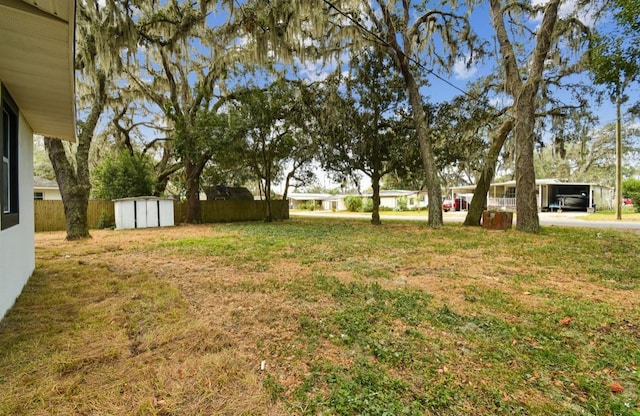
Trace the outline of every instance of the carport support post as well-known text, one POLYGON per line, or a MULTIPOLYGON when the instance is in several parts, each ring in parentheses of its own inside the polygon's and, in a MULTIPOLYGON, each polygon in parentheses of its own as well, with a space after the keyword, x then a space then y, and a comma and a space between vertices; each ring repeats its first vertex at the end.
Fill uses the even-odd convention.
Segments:
POLYGON ((616 123, 616 219, 621 221, 622 217, 621 215, 622 209, 622 155, 621 110, 621 105, 620 90, 618 86, 618 92, 616 96, 616 112, 617 116, 616 123))
POLYGON ((539 185, 538 186, 538 211, 540 212, 542 211, 543 203, 542 184, 541 184, 539 185))

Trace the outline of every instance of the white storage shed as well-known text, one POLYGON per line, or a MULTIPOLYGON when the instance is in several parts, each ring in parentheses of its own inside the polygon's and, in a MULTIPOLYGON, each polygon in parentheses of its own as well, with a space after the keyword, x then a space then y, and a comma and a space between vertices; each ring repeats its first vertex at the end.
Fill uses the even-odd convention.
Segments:
POLYGON ((116 229, 128 229, 158 227, 170 226, 174 226, 174 209, 173 200, 168 198, 163 198, 147 196, 143 197, 127 198, 114 200, 114 205, 116 229))

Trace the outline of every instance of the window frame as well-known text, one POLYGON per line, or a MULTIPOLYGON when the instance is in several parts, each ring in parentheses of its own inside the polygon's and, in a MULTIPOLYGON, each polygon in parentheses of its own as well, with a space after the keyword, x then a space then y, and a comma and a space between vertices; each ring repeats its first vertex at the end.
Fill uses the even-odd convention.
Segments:
POLYGON ((2 86, 1 93, 1 99, 2 117, 0 117, 0 134, 3 138, 0 141, 0 155, 2 155, 2 169, 0 169, 0 182, 2 182, 2 190, 0 193, 0 213, 1 217, 0 226, 0 230, 4 230, 13 226, 19 224, 19 156, 18 152, 19 144, 19 109, 10 95, 4 86, 2 86), (9 207, 7 212, 5 212, 5 192, 4 188, 5 180, 8 180, 9 207), (5 158, 8 158, 8 170, 9 178, 5 179, 5 158), (9 149, 5 149, 5 133, 8 134, 7 141, 9 149), (9 126, 5 126, 5 114, 7 115, 6 120, 9 126))
POLYGON ((508 186, 510 187, 506 187, 505 192, 505 198, 516 198, 516 188, 514 187, 508 186))

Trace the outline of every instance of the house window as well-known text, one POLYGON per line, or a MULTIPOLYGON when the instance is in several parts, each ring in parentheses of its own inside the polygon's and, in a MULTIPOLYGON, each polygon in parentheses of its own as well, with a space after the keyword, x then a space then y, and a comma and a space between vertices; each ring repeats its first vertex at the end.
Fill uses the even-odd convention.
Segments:
POLYGON ((43 192, 34 192, 34 200, 44 200, 44 197, 43 192))
POLYGON ((2 170, 0 174, 2 183, 2 192, 0 195, 0 199, 2 210, 1 229, 5 229, 10 227, 19 223, 18 188, 18 108, 4 88, 2 90, 2 116, 0 124, 0 129, 2 136, 2 140, 0 143, 0 152, 2 155, 2 170))
POLYGON ((507 187, 505 193, 505 198, 515 198, 516 196, 516 188, 514 187, 507 187))

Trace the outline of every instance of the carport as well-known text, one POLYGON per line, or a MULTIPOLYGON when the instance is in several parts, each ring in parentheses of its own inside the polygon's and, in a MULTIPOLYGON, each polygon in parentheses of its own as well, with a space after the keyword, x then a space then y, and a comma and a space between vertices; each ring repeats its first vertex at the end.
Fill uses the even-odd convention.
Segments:
POLYGON ((608 209, 612 207, 613 189, 609 187, 594 183, 564 182, 550 182, 544 184, 540 184, 540 206, 542 210, 548 209, 550 205, 554 203, 559 195, 582 195, 586 196, 588 200, 587 211, 594 211, 597 209, 608 209))
MULTIPOLYGON (((536 184, 537 203, 539 211, 545 211, 549 209, 549 206, 555 202, 558 195, 580 195, 584 194, 588 199, 588 209, 609 209, 612 207, 613 195, 613 191, 611 187, 606 186, 594 183, 564 182, 557 179, 537 179, 536 184)), ((487 202, 488 208, 497 208, 515 211, 515 181, 509 181, 500 183, 492 183, 487 196, 487 202)), ((452 195, 458 195, 473 192, 476 186, 470 186, 452 187, 450 190, 452 195)))

